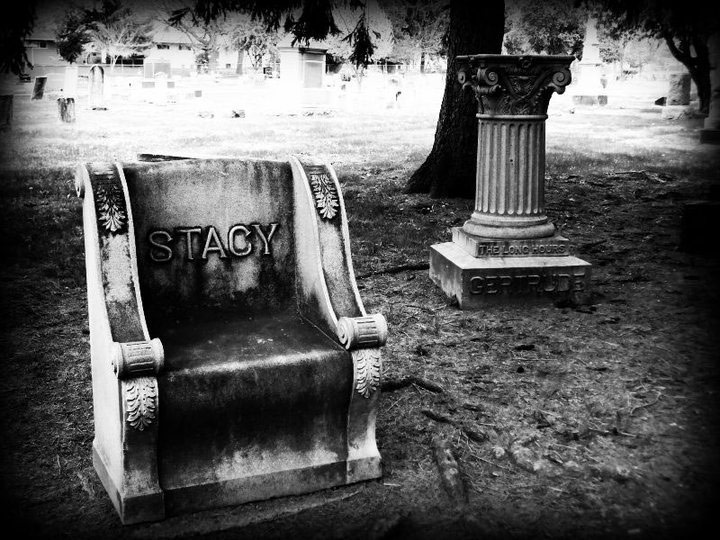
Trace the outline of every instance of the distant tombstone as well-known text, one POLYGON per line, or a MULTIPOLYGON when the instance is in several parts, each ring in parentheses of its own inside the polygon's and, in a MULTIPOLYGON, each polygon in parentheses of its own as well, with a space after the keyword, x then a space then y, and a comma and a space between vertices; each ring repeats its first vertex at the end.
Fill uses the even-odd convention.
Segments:
POLYGON ((306 156, 281 161, 221 159, 161 159, 125 164, 95 162, 78 166, 76 189, 83 202, 94 416, 93 464, 124 524, 160 520, 173 515, 287 495, 296 495, 381 477, 381 459, 374 436, 387 324, 382 315, 365 312, 352 269, 347 219, 337 176, 330 165, 306 156))
POLYGON ((106 110, 107 108, 104 101, 104 92, 105 80, 104 69, 100 65, 95 65, 91 67, 89 75, 89 87, 90 107, 94 110, 106 110))
POLYGON ((305 47, 285 46, 278 48, 280 55, 280 80, 287 85, 304 88, 322 88, 324 83, 324 77, 326 64, 325 57, 327 49, 316 47, 305 47))
POLYGON ((78 67, 75 65, 70 65, 65 68, 65 73, 63 89, 63 95, 66 97, 76 97, 77 93, 78 75, 78 67))
POLYGON ((585 35, 583 45, 582 59, 579 63, 577 84, 572 86, 573 96, 573 103, 577 105, 607 105, 608 98, 603 82, 602 65, 596 19, 591 17, 586 20, 585 35))
POLYGON ((666 105, 672 106, 675 105, 688 105, 690 102, 691 78, 689 73, 674 73, 669 75, 669 84, 666 105))
POLYGON ((41 100, 43 97, 46 84, 47 80, 47 76, 37 76, 35 79, 31 100, 41 100))
POLYGON ((58 105, 59 114, 61 121, 67 123, 74 123, 76 118, 75 117, 75 99, 72 97, 62 97, 57 99, 58 105))
POLYGON ((143 78, 147 79, 151 79, 155 78, 157 74, 162 73, 169 77, 171 74, 171 64, 167 61, 161 60, 159 61, 145 61, 143 65, 143 78))
POLYGON ((166 104, 168 99, 168 87, 167 74, 164 72, 159 72, 154 75, 155 85, 155 93, 154 102, 158 104, 166 104))
POLYGON ((12 125, 13 113, 13 94, 7 95, 0 95, 0 131, 6 131, 10 129, 12 125))

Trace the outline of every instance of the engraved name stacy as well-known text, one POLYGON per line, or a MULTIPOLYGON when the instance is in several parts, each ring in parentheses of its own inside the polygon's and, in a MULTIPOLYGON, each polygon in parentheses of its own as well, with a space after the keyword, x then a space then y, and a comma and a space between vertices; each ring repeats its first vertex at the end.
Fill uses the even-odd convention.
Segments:
POLYGON ((503 274, 476 276, 472 277, 469 282, 469 293, 476 295, 490 295, 524 293, 528 292, 545 293, 573 291, 583 291, 585 288, 586 274, 584 270, 577 270, 571 273, 526 274, 508 275, 503 274))
POLYGON ((272 254, 271 244, 276 234, 278 227, 278 223, 260 224, 234 224, 224 233, 219 232, 215 226, 197 227, 186 226, 178 227, 171 230, 161 229, 151 230, 148 235, 149 249, 149 258, 155 262, 167 262, 171 260, 180 252, 184 252, 185 261, 206 260, 213 254, 221 259, 246 257, 255 254, 259 256, 272 254))

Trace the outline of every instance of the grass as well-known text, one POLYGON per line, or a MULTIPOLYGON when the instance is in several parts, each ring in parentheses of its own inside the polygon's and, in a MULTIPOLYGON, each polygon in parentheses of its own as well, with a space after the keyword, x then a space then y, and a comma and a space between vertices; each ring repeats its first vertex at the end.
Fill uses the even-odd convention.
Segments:
POLYGON ((408 262, 427 262, 429 245, 450 240, 450 227, 460 225, 471 213, 472 201, 403 194, 404 184, 432 147, 436 107, 410 107, 363 114, 340 110, 331 115, 291 116, 249 111, 246 119, 196 116, 206 106, 221 110, 224 102, 183 102, 162 107, 128 101, 114 102, 108 112, 88 111, 80 100, 76 125, 60 124, 52 102, 17 101, 14 128, 2 149, 0 225, 5 234, 2 317, 3 375, 1 379, 3 507, 29 536, 153 538, 210 534, 216 537, 425 538, 474 536, 631 537, 671 538, 681 534, 699 535, 718 499, 718 312, 717 259, 678 250, 682 203, 716 193, 720 161, 715 148, 698 145, 699 120, 665 121, 656 113, 611 109, 601 112, 557 106, 548 121, 547 212, 573 244, 573 252, 593 264, 592 293, 585 303, 491 308, 474 312, 459 312, 428 279, 426 271, 372 274, 408 262), (140 152, 272 157, 303 151, 327 158, 338 170, 348 210, 355 269, 367 311, 385 313, 391 330, 384 356, 386 381, 414 375, 441 385, 439 394, 414 386, 383 393, 380 401, 378 440, 385 466, 384 480, 317 494, 177 517, 160 524, 121 528, 91 465, 92 413, 80 202, 73 194, 72 171, 77 161, 108 160, 132 161, 140 152), (439 434, 449 441, 461 468, 469 503, 458 513, 442 489, 429 442, 439 434))

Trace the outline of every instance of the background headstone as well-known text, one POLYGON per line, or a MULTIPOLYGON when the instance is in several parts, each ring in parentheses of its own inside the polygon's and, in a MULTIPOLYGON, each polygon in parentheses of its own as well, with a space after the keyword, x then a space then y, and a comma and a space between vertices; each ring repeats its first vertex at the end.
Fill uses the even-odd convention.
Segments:
POLYGON ((89 74, 89 89, 90 107, 94 110, 106 110, 104 95, 105 80, 104 69, 100 65, 95 65, 91 67, 89 74))
POLYGON ((70 97, 74 98, 77 94, 78 76, 78 67, 75 65, 70 65, 65 68, 65 74, 63 88, 63 95, 66 97, 70 97))
POLYGON ((669 75, 669 84, 666 105, 672 106, 675 105, 688 105, 690 102, 691 78, 689 73, 674 73, 669 75))
POLYGON ((63 97, 58 99, 58 106, 60 118, 63 122, 70 123, 75 123, 75 99, 72 97, 63 97))
POLYGON ((43 98, 45 86, 47 81, 47 76, 37 76, 35 79, 31 100, 40 100, 43 98))
POLYGON ((585 35, 583 46, 582 58, 578 67, 577 83, 574 87, 573 103, 580 105, 607 105, 607 96, 603 82, 604 78, 602 71, 602 61, 600 55, 600 49, 597 31, 597 20, 591 17, 586 21, 585 35))
POLYGON ((13 94, 7 95, 0 95, 0 131, 6 131, 10 129, 12 125, 13 113, 13 94))

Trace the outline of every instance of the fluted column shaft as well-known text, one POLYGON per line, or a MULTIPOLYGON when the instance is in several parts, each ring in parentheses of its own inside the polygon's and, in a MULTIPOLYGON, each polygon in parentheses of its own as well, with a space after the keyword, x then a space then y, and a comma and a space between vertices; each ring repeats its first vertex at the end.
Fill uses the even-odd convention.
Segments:
POLYGON ((544 186, 545 162, 545 125, 547 107, 552 92, 563 92, 570 79, 569 65, 573 56, 529 56, 475 55, 458 58, 460 65, 459 79, 462 84, 472 88, 479 103, 478 126, 478 142, 475 210, 463 227, 466 233, 484 238, 513 239, 543 238, 554 235, 555 228, 545 215, 544 186))

